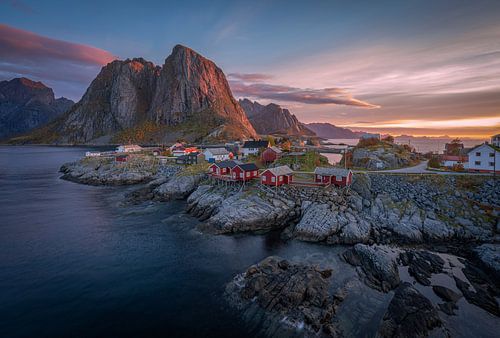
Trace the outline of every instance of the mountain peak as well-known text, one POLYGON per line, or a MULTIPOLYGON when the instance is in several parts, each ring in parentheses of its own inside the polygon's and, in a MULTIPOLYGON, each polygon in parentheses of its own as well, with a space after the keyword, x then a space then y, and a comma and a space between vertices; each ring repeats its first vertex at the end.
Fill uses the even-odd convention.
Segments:
POLYGON ((42 83, 43 82, 38 81, 34 81, 28 78, 24 77, 19 77, 21 78, 15 78, 9 81, 7 81, 11 83, 21 85, 25 87, 36 89, 47 89, 49 88, 42 83))

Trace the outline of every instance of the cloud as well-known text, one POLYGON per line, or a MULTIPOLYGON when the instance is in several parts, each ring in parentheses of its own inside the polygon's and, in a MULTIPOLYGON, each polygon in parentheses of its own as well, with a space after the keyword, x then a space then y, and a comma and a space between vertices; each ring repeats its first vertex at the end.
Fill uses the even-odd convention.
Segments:
POLYGON ((246 82, 260 82, 272 79, 273 77, 272 75, 259 73, 230 73, 229 72, 228 77, 236 80, 240 80, 246 82))
POLYGON ((6 25, 0 23, 0 80, 23 76, 42 82, 52 87, 57 95, 63 95, 73 99, 78 99, 99 71, 102 66, 117 58, 110 53, 104 50, 90 46, 50 38, 6 25))
POLYGON ((230 85, 233 92, 239 96, 249 97, 281 101, 298 102, 307 104, 330 105, 345 105, 366 108, 379 108, 379 106, 353 98, 348 92, 341 88, 304 89, 287 86, 262 83, 252 83, 248 84, 242 81, 230 81, 230 85))
POLYGON ((0 24, 0 57, 3 60, 16 60, 16 59, 36 61, 43 60, 57 60, 68 61, 90 65, 103 65, 117 58, 105 50, 85 45, 73 43, 49 38, 28 31, 22 30, 2 24, 0 24))

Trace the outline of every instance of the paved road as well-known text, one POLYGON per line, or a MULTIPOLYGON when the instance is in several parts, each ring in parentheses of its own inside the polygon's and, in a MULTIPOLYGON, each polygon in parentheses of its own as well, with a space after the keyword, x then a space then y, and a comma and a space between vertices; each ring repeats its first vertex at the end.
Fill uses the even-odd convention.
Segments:
POLYGON ((428 161, 422 161, 421 163, 415 166, 398 169, 387 170, 369 171, 359 171, 357 170, 353 172, 383 173, 387 173, 418 174, 428 174, 451 175, 491 175, 493 174, 483 173, 457 172, 447 171, 436 171, 427 169, 427 165, 428 161))

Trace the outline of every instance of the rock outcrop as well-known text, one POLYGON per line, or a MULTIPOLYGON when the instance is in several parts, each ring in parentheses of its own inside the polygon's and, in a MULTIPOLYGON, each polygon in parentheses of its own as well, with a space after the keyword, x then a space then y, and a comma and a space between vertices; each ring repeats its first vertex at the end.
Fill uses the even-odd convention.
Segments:
POLYGON ((484 265, 488 269, 493 272, 498 281, 500 278, 500 244, 496 243, 491 244, 484 244, 475 248, 473 251, 478 258, 484 265))
POLYGON ((354 167, 372 170, 396 169, 410 166, 416 162, 416 155, 403 146, 388 142, 381 141, 378 144, 366 146, 357 145, 352 152, 352 164, 354 167))
POLYGON ((154 196, 154 199, 163 201, 175 199, 184 199, 188 196, 197 188, 199 183, 205 178, 206 174, 187 175, 177 174, 179 175, 172 176, 167 182, 162 184, 155 188, 153 192, 154 196))
POLYGON ((226 286, 226 294, 232 304, 239 308, 250 306, 254 301, 261 308, 270 313, 277 313, 286 318, 286 322, 297 327, 304 324, 310 331, 320 334, 331 336, 336 336, 336 330, 332 323, 332 319, 335 313, 336 309, 342 298, 331 295, 329 291, 330 279, 332 275, 332 270, 321 270, 312 266, 300 264, 294 264, 278 257, 270 256, 259 263, 248 268, 246 272, 237 276, 226 286))
POLYGON ((33 129, 44 125, 55 119, 69 109, 75 103, 65 98, 55 98, 53 90, 40 82, 36 82, 26 78, 15 78, 9 81, 0 81, 0 139, 5 139, 20 134, 28 132, 33 129))
POLYGON ((424 337, 429 335, 429 332, 438 327, 442 324, 437 312, 430 301, 426 298, 418 291, 408 283, 402 283, 397 289, 384 317, 378 333, 379 337, 424 337))
POLYGON ((278 229, 289 225, 298 215, 295 209, 295 203, 284 198, 261 196, 256 193, 239 192, 232 190, 217 189, 211 186, 201 186, 190 195, 188 199, 188 212, 204 221, 201 226, 203 230, 214 233, 232 233, 252 231, 278 229))
MULTIPOLYGON (((178 167, 174 166, 170 167, 159 168, 157 164, 153 161, 149 162, 141 161, 139 165, 134 165, 133 160, 126 165, 112 160, 92 158, 87 158, 79 161, 67 163, 61 166, 60 171, 64 175, 60 178, 73 182, 90 185, 127 185, 143 183, 158 179, 163 180, 178 171, 178 167)), ((146 190, 131 197, 139 198, 139 195, 146 194, 146 190)))
POLYGON ((288 110, 276 104, 272 103, 264 106, 255 101, 253 102, 247 99, 239 100, 239 102, 257 133, 265 135, 268 134, 291 135, 296 136, 315 136, 314 132, 306 127, 303 123, 299 122, 295 115, 294 115, 288 110))
POLYGON ((208 137, 215 139, 241 139, 255 136, 255 132, 243 111, 232 95, 224 74, 213 62, 186 47, 177 44, 161 68, 141 58, 128 59, 124 61, 116 60, 106 65, 93 81, 80 101, 65 115, 45 128, 36 131, 23 140, 30 143, 45 142, 71 144, 96 143, 108 143, 112 141, 161 142, 179 138, 198 140, 208 137))

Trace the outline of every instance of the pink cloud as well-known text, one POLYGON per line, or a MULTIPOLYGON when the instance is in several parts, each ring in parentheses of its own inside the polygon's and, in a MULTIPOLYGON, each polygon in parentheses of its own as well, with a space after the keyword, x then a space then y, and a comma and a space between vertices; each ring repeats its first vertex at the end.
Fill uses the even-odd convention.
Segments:
POLYGON ((366 108, 379 108, 379 106, 360 100, 354 98, 342 88, 328 88, 314 89, 306 88, 306 89, 287 86, 262 83, 254 83, 248 84, 242 81, 230 81, 230 85, 233 92, 238 96, 283 101, 298 102, 308 104, 316 104, 323 105, 330 104, 345 105, 366 108))
POLYGON ((0 58, 4 61, 26 60, 35 61, 51 59, 81 63, 89 65, 103 65, 117 58, 111 54, 104 50, 90 46, 58 40, 46 37, 27 31, 8 26, 4 24, 0 24, 0 58))
POLYGON ((273 77, 272 75, 257 73, 229 73, 227 77, 237 80, 252 82, 259 82, 272 79, 273 77))

